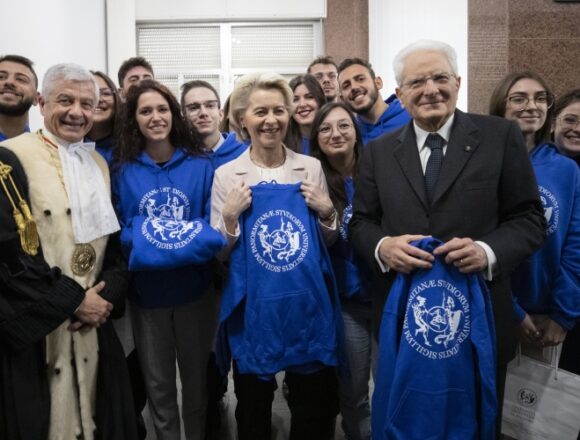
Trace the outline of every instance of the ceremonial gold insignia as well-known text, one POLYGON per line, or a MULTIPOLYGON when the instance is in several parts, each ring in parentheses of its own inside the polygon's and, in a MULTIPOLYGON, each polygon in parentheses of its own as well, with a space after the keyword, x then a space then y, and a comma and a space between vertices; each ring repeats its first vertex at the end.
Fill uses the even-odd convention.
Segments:
POLYGON ((39 244, 39 239, 37 229, 29 207, 25 200, 22 197, 11 175, 12 167, 0 161, 0 179, 3 189, 13 208, 13 217, 16 224, 22 248, 28 255, 37 255, 39 244), (14 194, 18 201, 18 206, 13 197, 14 194), (13 192, 9 190, 8 181, 13 192))
POLYGON ((83 276, 92 270, 95 264, 96 260, 96 253, 93 247, 90 244, 86 243, 84 244, 76 244, 75 249, 73 253, 71 264, 71 268, 74 274, 78 276, 83 276))

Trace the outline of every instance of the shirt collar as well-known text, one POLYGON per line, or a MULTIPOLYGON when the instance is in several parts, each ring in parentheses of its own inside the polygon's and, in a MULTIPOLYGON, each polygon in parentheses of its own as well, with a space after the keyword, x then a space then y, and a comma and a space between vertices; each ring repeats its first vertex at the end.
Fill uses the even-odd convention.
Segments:
MULTIPOLYGON (((413 119, 413 124, 416 136, 417 145, 420 152, 424 148, 427 137, 431 132, 426 131, 417 125, 413 119)), ((445 140, 446 144, 449 142, 450 134, 455 115, 453 113, 451 116, 440 129, 435 132, 441 136, 445 140)))

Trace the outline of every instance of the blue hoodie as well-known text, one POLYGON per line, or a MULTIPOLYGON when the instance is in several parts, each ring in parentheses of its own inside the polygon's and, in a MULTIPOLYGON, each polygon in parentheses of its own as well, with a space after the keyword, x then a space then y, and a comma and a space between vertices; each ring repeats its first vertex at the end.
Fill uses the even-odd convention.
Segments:
POLYGON ((220 147, 215 151, 207 151, 211 159, 215 169, 235 159, 243 153, 248 148, 248 144, 241 142, 237 139, 236 135, 233 131, 232 133, 222 133, 224 141, 220 147))
POLYGON ((516 300, 515 309, 520 321, 524 319, 526 312, 530 314, 546 314, 554 321, 567 330, 571 330, 580 316, 580 171, 573 161, 559 153, 553 144, 544 144, 535 148, 531 153, 530 157, 535 173, 547 223, 546 237, 542 247, 516 269, 512 276, 512 287, 516 300))
MULTIPOLYGON (((176 149, 170 160, 161 166, 157 165, 144 151, 136 161, 122 165, 112 176, 113 197, 121 226, 121 241, 124 254, 131 260, 131 252, 138 252, 141 260, 146 260, 149 254, 154 261, 159 261, 160 253, 167 253, 166 261, 176 258, 178 249, 191 249, 195 243, 195 228, 189 227, 193 220, 202 219, 208 222, 213 168, 209 158, 189 156, 181 149, 176 149), (134 240, 133 226, 139 222, 141 231, 144 217, 151 219, 143 230, 147 240, 134 240)), ((186 304, 205 291, 209 285, 212 275, 211 264, 188 264, 182 261, 154 270, 134 271, 130 295, 130 299, 144 308, 174 307, 186 304)))
POLYGON ((395 94, 392 94, 385 102, 388 106, 375 124, 367 123, 357 116, 357 121, 361 130, 364 145, 368 144, 368 142, 382 135, 393 131, 407 124, 412 119, 408 113, 401 105, 395 94))
POLYGON ((240 217, 240 236, 231 253, 229 275, 223 292, 220 315, 220 344, 216 350, 221 368, 227 367, 230 352, 240 373, 269 377, 282 370, 290 370, 308 374, 325 365, 334 366, 338 363, 337 334, 340 330, 339 304, 329 259, 316 215, 308 208, 300 191, 300 183, 283 185, 264 183, 252 187, 252 204, 240 217))
POLYGON ((343 217, 339 227, 339 235, 336 241, 330 246, 329 251, 336 280, 338 291, 341 299, 352 300, 361 303, 370 304, 370 292, 369 281, 371 277, 371 273, 364 262, 355 252, 353 247, 348 241, 348 225, 352 216, 352 200, 354 192, 354 186, 352 178, 349 177, 344 179, 345 190, 347 198, 347 204, 343 212, 343 217))
POLYGON ((109 166, 110 167, 113 160, 113 150, 116 144, 116 140, 111 136, 106 138, 105 138, 95 142, 95 148, 98 153, 104 158, 109 166))
MULTIPOLYGON (((417 270, 409 275, 399 273, 391 289, 384 309, 380 331, 379 359, 372 405, 372 440, 474 440, 491 440, 495 438, 495 424, 497 409, 495 374, 495 335, 492 309, 488 290, 478 274, 463 275, 456 267, 444 263, 444 257, 438 256, 430 270, 417 270)), ((439 240, 427 238, 412 244, 430 253, 441 244, 439 240)))

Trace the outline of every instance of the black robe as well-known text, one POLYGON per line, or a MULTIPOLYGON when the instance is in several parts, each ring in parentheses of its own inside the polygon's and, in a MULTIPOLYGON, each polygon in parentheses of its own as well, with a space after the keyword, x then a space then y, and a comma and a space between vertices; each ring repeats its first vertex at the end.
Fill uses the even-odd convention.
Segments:
MULTIPOLYGON (((62 274, 58 268, 50 268, 43 258, 41 248, 36 256, 27 255, 22 249, 12 214, 13 208, 4 190, 0 187, 0 440, 46 440, 50 413, 50 396, 46 368, 45 337, 73 314, 84 298, 84 289, 72 279, 62 274)), ((96 413, 97 439, 116 440, 137 439, 136 421, 128 373, 122 348, 111 323, 107 323, 98 329, 99 355, 96 413)), ((114 305, 114 316, 122 316, 127 285, 127 275, 117 247, 118 239, 114 237, 107 249, 101 277, 107 284, 100 294, 114 305)), ((12 176, 22 196, 27 198, 27 184, 25 174, 15 154, 0 147, 0 161, 13 167, 12 176)), ((6 181, 8 188, 12 191, 10 183, 6 181)))

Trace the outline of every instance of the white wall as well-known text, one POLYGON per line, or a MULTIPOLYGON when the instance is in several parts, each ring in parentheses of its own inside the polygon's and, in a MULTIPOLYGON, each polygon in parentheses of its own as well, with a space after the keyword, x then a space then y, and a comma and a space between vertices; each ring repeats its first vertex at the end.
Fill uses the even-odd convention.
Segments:
POLYGON ((468 5, 466 0, 440 0, 436 1, 414 0, 369 0, 369 58, 377 74, 383 78, 384 84, 382 93, 385 98, 393 93, 396 85, 393 72, 392 61, 397 52, 408 44, 420 39, 432 39, 444 41, 454 47, 458 56, 458 68, 462 81, 458 102, 458 107, 467 110, 468 25, 468 5))
MULTIPOLYGON (((105 11, 105 0, 2 0, 2 23, 0 27, 0 54, 19 54, 30 58, 35 64, 35 70, 41 80, 48 67, 61 62, 75 62, 89 69, 106 70, 105 29, 104 21, 105 11)), ((30 125, 33 130, 41 127, 42 121, 37 108, 32 108, 30 115, 30 125)))

